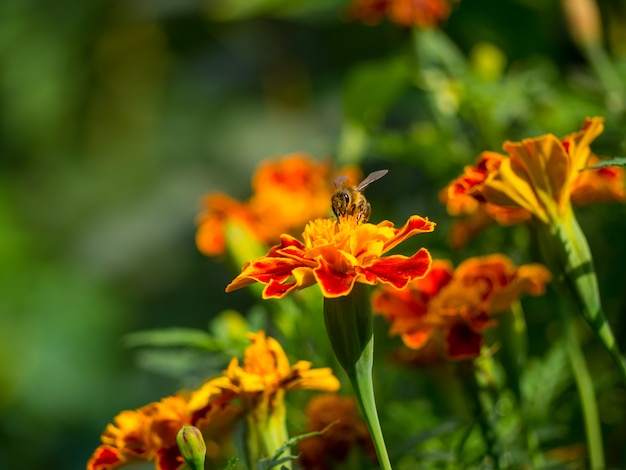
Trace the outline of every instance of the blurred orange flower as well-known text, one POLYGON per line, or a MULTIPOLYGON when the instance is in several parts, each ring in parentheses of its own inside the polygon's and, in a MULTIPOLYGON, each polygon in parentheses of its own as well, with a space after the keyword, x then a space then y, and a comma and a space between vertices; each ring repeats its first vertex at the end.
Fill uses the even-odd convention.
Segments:
MULTIPOLYGON (((239 412, 237 408, 228 404, 218 396, 214 396, 212 402, 204 404, 203 413, 192 413, 188 405, 188 397, 181 395, 163 398, 160 402, 155 402, 133 411, 123 411, 114 418, 114 423, 107 426, 101 438, 103 444, 97 448, 87 464, 87 470, 110 470, 122 467, 140 460, 147 461, 155 460, 155 468, 159 470, 180 470, 186 464, 180 454, 176 441, 176 435, 180 428, 187 425, 195 425, 206 435, 216 435, 215 431, 232 425, 239 412)), ((207 449, 219 448, 214 442, 212 446, 208 445, 207 449)), ((209 458, 219 457, 214 452, 209 458)))
POLYGON ((231 392, 239 401, 245 410, 251 410, 262 404, 272 407, 276 405, 277 395, 288 390, 303 389, 310 389, 326 391, 337 391, 341 385, 330 368, 311 369, 312 364, 307 361, 299 361, 290 366, 287 356, 278 342, 273 338, 266 337, 265 332, 261 331, 249 334, 252 344, 246 349, 242 366, 237 358, 233 358, 223 376, 219 377, 208 382, 195 393, 191 401, 192 406, 209 401, 219 390, 231 392))
MULTIPOLYGON (((253 194, 247 202, 240 202, 222 193, 215 193, 205 196, 203 200, 204 209, 197 218, 198 229, 196 235, 196 243, 200 251, 209 256, 221 255, 226 248, 225 226, 226 222, 233 222, 244 227, 256 238, 263 243, 270 244, 277 242, 281 234, 300 232, 306 223, 312 219, 326 216, 329 212, 329 203, 333 190, 331 182, 332 176, 330 162, 316 162, 307 155, 298 153, 289 155, 277 160, 267 160, 259 166, 252 180, 253 194)), ((346 167, 342 172, 351 178, 358 179, 360 172, 346 167)))
POLYGON ((227 293, 259 281, 264 285, 263 298, 281 298, 291 292, 318 283, 325 297, 332 298, 345 296, 351 292, 355 282, 373 285, 380 281, 402 289, 412 280, 424 276, 430 265, 431 258, 429 253, 424 247, 410 257, 399 255, 381 256, 415 234, 433 231, 435 224, 420 216, 412 216, 401 229, 395 229, 391 222, 384 221, 376 225, 368 223, 359 223, 355 216, 347 216, 339 222, 334 219, 318 219, 307 224, 303 235, 304 243, 288 235, 281 236, 281 244, 272 248, 266 255, 246 264, 239 275, 226 287, 227 293))
POLYGON ((580 171, 585 167, 600 161, 592 152, 589 145, 603 130, 603 118, 588 118, 580 131, 559 139, 551 134, 518 142, 505 142, 504 147, 509 157, 493 152, 484 152, 478 158, 475 166, 466 166, 463 174, 441 191, 440 198, 451 215, 464 217, 452 227, 451 244, 457 248, 463 246, 469 238, 494 220, 503 225, 514 224, 535 218, 545 224, 561 219, 569 212, 572 203, 579 205, 610 201, 624 201, 626 197, 624 186, 624 171, 620 166, 580 171))
POLYGON ((450 262, 445 260, 434 260, 430 272, 424 278, 411 282, 407 289, 400 290, 385 286, 375 291, 372 300, 374 313, 382 314, 391 323, 390 335, 401 335, 405 345, 412 349, 432 351, 433 342, 437 343, 440 352, 450 359, 457 360, 473 358, 479 354, 482 341, 481 332, 494 324, 492 314, 504 311, 525 292, 535 295, 541 295, 551 277, 549 272, 543 265, 533 264, 515 267, 507 257, 497 254, 488 256, 468 259, 454 270, 450 262))
POLYGON ((374 462, 377 458, 368 428, 360 416, 358 410, 358 406, 354 397, 344 397, 334 394, 323 394, 314 397, 309 401, 306 411, 308 427, 305 433, 325 430, 321 435, 307 438, 298 443, 300 454, 299 462, 305 470, 329 470, 334 468, 334 463, 344 461, 356 446, 362 447, 374 462))
POLYGON ((451 14, 451 2, 448 0, 355 0, 349 8, 349 14, 351 17, 359 20, 366 24, 371 25, 379 23, 385 15, 393 22, 401 26, 407 27, 430 28, 441 24, 451 14))

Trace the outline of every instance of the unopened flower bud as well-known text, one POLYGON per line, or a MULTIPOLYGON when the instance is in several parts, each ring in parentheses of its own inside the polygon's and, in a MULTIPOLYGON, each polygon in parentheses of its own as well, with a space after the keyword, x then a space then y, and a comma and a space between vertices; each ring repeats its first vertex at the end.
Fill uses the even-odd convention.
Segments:
POLYGON ((203 470, 206 453, 206 445, 202 434, 199 429, 194 426, 184 426, 179 431, 176 437, 177 443, 182 456, 192 470, 203 470))

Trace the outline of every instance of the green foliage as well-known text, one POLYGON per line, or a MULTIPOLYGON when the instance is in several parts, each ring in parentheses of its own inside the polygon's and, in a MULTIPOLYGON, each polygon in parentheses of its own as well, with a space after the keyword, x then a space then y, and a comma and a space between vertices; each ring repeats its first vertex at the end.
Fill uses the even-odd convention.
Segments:
POLYGON ((613 157, 615 158, 602 160, 602 161, 592 165, 585 167, 582 171, 590 169, 595 169, 608 167, 615 166, 626 166, 626 158, 622 157, 613 157))
POLYGON ((282 469, 286 467, 281 465, 286 462, 297 460, 297 456, 288 455, 284 456, 282 455, 299 442, 305 439, 323 434, 324 430, 321 431, 306 433, 289 438, 276 452, 273 456, 267 459, 261 459, 257 464, 257 470, 269 470, 280 465, 282 469))

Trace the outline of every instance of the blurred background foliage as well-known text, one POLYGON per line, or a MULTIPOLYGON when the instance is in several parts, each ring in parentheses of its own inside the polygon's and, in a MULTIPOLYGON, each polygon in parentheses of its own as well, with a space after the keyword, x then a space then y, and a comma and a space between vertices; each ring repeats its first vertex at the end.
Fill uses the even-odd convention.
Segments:
MULTIPOLYGON (((76 1, 6 0, 0 3, 0 365, 0 466, 15 469, 83 468, 106 424, 121 410, 135 408, 173 392, 182 385, 180 373, 157 373, 149 359, 125 347, 121 339, 130 332, 169 326, 205 328, 215 315, 226 308, 244 312, 253 304, 250 296, 223 293, 234 272, 226 264, 201 256, 194 245, 195 219, 202 194, 219 189, 241 199, 249 196, 250 177, 261 159, 301 151, 343 163, 358 162, 366 169, 390 168, 386 181, 367 190, 377 219, 388 218, 398 223, 415 212, 439 223, 428 245, 434 255, 460 261, 468 256, 503 251, 519 263, 529 261, 524 227, 491 228, 459 254, 450 252, 445 237, 451 221, 438 201, 437 192, 482 150, 500 150, 502 142, 551 132, 561 136, 578 129, 585 116, 606 116, 606 130, 594 146, 599 155, 626 156, 623 82, 626 77, 626 1, 600 1, 606 45, 617 81, 608 81, 573 40, 558 0, 462 0, 441 30, 412 31, 384 22, 374 27, 347 20, 344 0, 140 0, 76 1)), ((617 204, 578 211, 596 260, 606 310, 622 345, 626 336, 626 296, 624 288, 626 209, 617 204)), ((532 310, 538 299, 529 299, 527 311, 537 378, 555 382, 548 390, 575 401, 575 387, 561 373, 564 359, 550 349, 555 327, 543 308, 532 310)), ((596 344, 588 344, 611 462, 626 462, 623 447, 625 392, 602 380, 610 364, 596 344)), ((437 418, 440 402, 415 399, 390 403, 382 412, 396 423, 389 441, 418 433, 413 420, 402 424, 409 406, 421 413, 422 433, 445 434, 450 423, 437 418)), ((379 384, 390 389, 406 378, 381 366, 379 384)), ((379 323, 380 352, 397 343, 379 323)), ((579 414, 566 400, 553 413, 579 414)), ((428 397, 428 381, 408 386, 428 397)), ((584 440, 580 415, 570 432, 584 440)), ((223 358, 207 369, 223 367, 223 358)))

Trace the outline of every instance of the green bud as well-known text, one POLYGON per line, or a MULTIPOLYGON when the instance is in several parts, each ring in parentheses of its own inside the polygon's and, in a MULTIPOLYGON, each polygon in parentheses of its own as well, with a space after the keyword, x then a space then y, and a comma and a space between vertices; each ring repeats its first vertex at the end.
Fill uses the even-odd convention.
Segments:
POLYGON ((203 470, 206 453, 206 445, 202 434, 199 429, 194 426, 184 426, 179 431, 176 437, 177 443, 182 456, 191 469, 192 470, 203 470))

